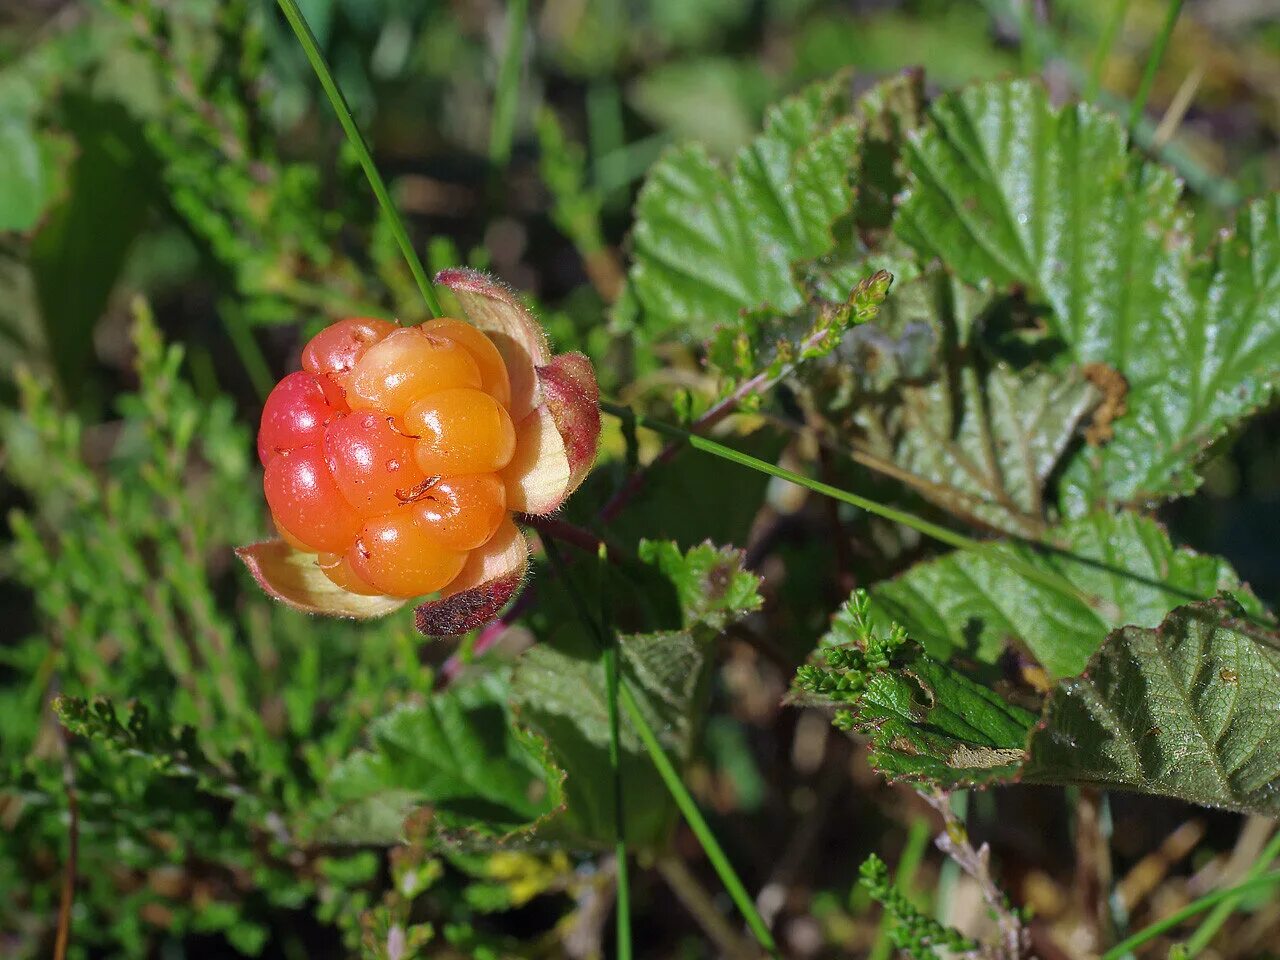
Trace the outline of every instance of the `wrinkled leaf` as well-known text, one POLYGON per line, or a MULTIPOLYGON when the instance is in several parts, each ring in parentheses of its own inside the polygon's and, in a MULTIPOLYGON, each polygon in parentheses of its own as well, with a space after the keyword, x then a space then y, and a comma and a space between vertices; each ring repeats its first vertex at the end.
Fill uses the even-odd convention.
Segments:
POLYGON ((1063 682, 1049 699, 1044 717, 1030 742, 1030 757, 1022 778, 1027 782, 1078 783, 1177 797, 1190 802, 1274 816, 1280 815, 1280 633, 1246 619, 1245 609, 1226 599, 1179 607, 1154 629, 1131 626, 1112 632, 1081 677, 1063 682))
POLYGON ((1110 441, 1084 449, 1063 473, 1061 502, 1068 513, 1079 516, 1098 504, 1138 502, 1188 493, 1199 484, 1192 467, 1207 446, 1269 398, 1280 375, 1280 197, 1259 200, 1242 211, 1235 234, 1221 239, 1208 259, 1195 257, 1186 215, 1178 205, 1179 182, 1161 167, 1134 161, 1127 152, 1125 131, 1115 119, 1085 104, 1054 110, 1040 85, 1020 81, 976 86, 939 100, 931 110, 932 127, 910 144, 911 193, 899 209, 896 232, 925 255, 939 257, 968 282, 1019 286, 1051 308, 1047 320, 1069 358, 1079 364, 1104 364, 1119 372, 1127 386, 1112 399, 1118 415, 1110 441))
POLYGON ((793 271, 793 264, 822 256, 834 248, 833 224, 852 207, 853 191, 849 180, 859 127, 851 115, 844 83, 838 80, 812 86, 768 111, 764 132, 738 153, 727 172, 696 144, 671 150, 653 167, 637 201, 631 286, 649 332, 678 331, 695 337, 707 335, 718 324, 732 324, 741 312, 768 307, 783 314, 797 310, 805 300, 793 271))
POLYGON ((435 694, 422 703, 405 703, 370 724, 370 746, 347 757, 334 769, 325 786, 324 803, 328 805, 321 833, 327 840, 392 843, 400 839, 403 820, 417 806, 431 805, 438 834, 475 845, 529 830, 536 821, 550 813, 559 802, 559 774, 548 763, 539 743, 515 729, 507 702, 508 689, 503 681, 492 674, 479 681, 461 684, 435 694))
POLYGON ((1036 364, 1020 369, 988 355, 969 337, 979 315, 990 306, 990 298, 943 275, 928 275, 894 292, 878 320, 848 332, 830 361, 806 375, 816 408, 836 424, 841 442, 849 444, 860 463, 899 481, 955 515, 984 526, 1028 536, 1040 535, 1046 518, 1046 485, 1085 417, 1101 398, 1095 388, 1076 370, 1057 372, 1036 364))

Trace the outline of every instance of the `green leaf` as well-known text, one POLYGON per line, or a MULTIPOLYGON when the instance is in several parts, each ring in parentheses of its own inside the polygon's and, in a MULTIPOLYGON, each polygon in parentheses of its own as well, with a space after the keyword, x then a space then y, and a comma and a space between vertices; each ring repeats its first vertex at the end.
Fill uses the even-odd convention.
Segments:
POLYGON ((1098 513, 1051 530, 1047 538, 1050 550, 1012 542, 997 542, 976 553, 955 553, 921 564, 872 590, 875 605, 883 615, 903 624, 931 655, 943 660, 958 654, 992 664, 1010 642, 1025 647, 1054 678, 1078 675, 1111 629, 1128 624, 1154 628, 1174 606, 1230 590, 1253 613, 1262 613, 1260 605, 1224 559, 1175 548, 1162 528, 1151 520, 1129 513, 1114 515, 1098 513), (1000 560, 1006 555, 1057 573, 1098 602, 1092 606, 1024 579, 1000 560))
POLYGON ((1060 500, 1068 513, 1081 516, 1094 505, 1137 502, 1189 493, 1199 484, 1192 467, 1207 446, 1269 398, 1280 375, 1280 197, 1259 200, 1241 212, 1236 233, 1220 240, 1208 259, 1194 255, 1188 217, 1178 205, 1179 183, 1170 172, 1129 156, 1124 130, 1116 120, 1085 104, 1054 110, 1040 85, 1021 81, 976 86, 940 99, 931 109, 931 126, 908 147, 912 184, 895 222, 898 234, 927 256, 936 255, 968 282, 1020 287, 1050 308, 1048 321, 1068 360, 1078 364, 1105 364, 1122 374, 1128 390, 1110 442, 1083 450, 1064 471, 1060 500))
POLYGON ((505 840, 546 816, 559 804, 559 774, 551 766, 537 741, 515 728, 507 703, 508 689, 500 678, 490 675, 477 682, 459 684, 432 696, 424 703, 403 703, 369 725, 370 748, 354 753, 336 766, 325 786, 325 804, 329 806, 321 836, 348 842, 396 842, 400 837, 403 820, 415 807, 431 805, 437 836, 474 845, 486 839, 505 840))
POLYGON ((849 179, 859 133, 842 80, 838 80, 812 86, 768 111, 764 132, 741 150, 727 172, 696 144, 669 151, 652 169, 637 202, 631 289, 644 314, 644 326, 656 336, 673 330, 695 337, 706 336, 717 324, 732 323, 741 311, 769 308, 786 314, 796 310, 805 302, 792 265, 828 254, 834 247, 833 225, 850 210, 854 194, 849 179))
POLYGON ((819 664, 825 659, 827 668, 810 665, 798 670, 795 701, 807 705, 847 706, 836 715, 837 726, 863 734, 872 742, 872 765, 892 779, 922 780, 950 787, 1000 782, 1016 773, 1022 761, 1028 735, 1036 719, 1033 713, 1006 702, 1001 696, 930 656, 903 632, 874 624, 869 616, 869 596, 861 590, 836 613, 831 630, 819 641, 819 664))
POLYGON ((876 322, 859 326, 846 335, 830 362, 810 367, 805 376, 816 409, 836 425, 837 435, 858 462, 903 483, 956 516, 984 526, 1032 537, 1042 535, 1047 513, 1045 489, 1083 419, 1101 398, 1095 388, 1075 370, 1059 372, 1036 365, 1017 368, 987 351, 969 335, 979 316, 991 307, 991 298, 943 274, 929 274, 895 291, 876 322))
MULTIPOLYGON (((669 755, 678 763, 690 758, 700 725, 714 639, 730 623, 759 607, 758 578, 743 570, 740 552, 704 545, 684 553, 669 543, 642 543, 640 557, 658 569, 653 584, 597 584, 588 596, 607 588, 619 607, 628 603, 654 604, 656 608, 636 613, 647 621, 660 620, 664 629, 619 634, 622 672, 669 755), (659 595, 664 587, 676 600, 675 610, 665 611, 659 595)), ((545 738, 557 763, 565 770, 566 811, 539 834, 573 847, 608 848, 614 840, 614 811, 608 759, 609 727, 604 672, 595 638, 587 632, 559 589, 542 607, 533 623, 539 642, 523 655, 512 679, 512 691, 520 720, 545 738)), ((631 846, 651 849, 665 842, 675 812, 668 794, 630 721, 623 716, 620 732, 626 839, 631 846)), ((631 616, 627 610, 613 610, 615 621, 631 616)))
POLYGON ((37 131, 28 118, 0 113, 0 233, 11 231, 26 232, 35 226, 63 184, 65 169, 71 155, 71 143, 64 138, 37 131))
POLYGON ((1280 652, 1280 635, 1247 619, 1245 610, 1229 599, 1220 599, 1177 608, 1155 629, 1131 626, 1112 632, 1081 677, 1062 683, 1049 699, 1043 720, 1029 743, 1031 755, 1022 777, 1026 782, 1079 783, 1172 796, 1195 803, 1275 816, 1280 815, 1280 652))
POLYGON ((1270 816, 1280 813, 1280 698, 1280 633, 1255 621, 1234 599, 1223 597, 1177 607, 1156 628, 1125 626, 1110 633, 1081 676, 1060 682, 1050 694, 1039 717, 924 652, 901 628, 873 624, 867 596, 860 592, 841 610, 813 662, 798 670, 793 702, 839 708, 834 723, 870 739, 874 766, 889 777, 950 788, 1011 782, 1092 786, 1149 793, 1270 816))

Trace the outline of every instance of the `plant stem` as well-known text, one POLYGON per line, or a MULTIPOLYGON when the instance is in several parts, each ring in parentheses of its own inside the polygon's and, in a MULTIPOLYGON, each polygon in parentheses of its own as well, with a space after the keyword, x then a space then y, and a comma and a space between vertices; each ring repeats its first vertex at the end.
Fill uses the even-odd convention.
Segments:
POLYGON ((499 71, 491 121, 489 159, 494 168, 503 168, 508 163, 511 153, 518 100, 520 72, 527 16, 528 0, 510 0, 507 13, 506 32, 506 45, 499 71))
POLYGON ((760 916, 754 903, 729 861, 645 717, 628 685, 624 683, 620 686, 620 702, 634 725, 654 764, 689 826, 699 841, 730 896, 739 909, 757 940, 771 956, 778 957, 778 951, 771 933, 760 916))
POLYGON ((1112 12, 1104 28, 1084 92, 1084 100, 1093 101, 1097 98, 1106 64, 1110 58, 1113 46, 1119 34, 1127 12, 1129 0, 1113 0, 1112 12))
POLYGON ((1150 53, 1139 88, 1132 105, 1128 125, 1131 129, 1136 126, 1143 115, 1152 86, 1183 5, 1183 0, 1170 0, 1165 20, 1150 53))
MULTIPOLYGON (((1224 900, 1216 906, 1187 941, 1184 948, 1186 958, 1196 957, 1211 941, 1223 924, 1239 906, 1243 896, 1237 895, 1224 900)), ((1280 830, 1278 830, 1243 879, 1247 882, 1254 880, 1262 876, 1267 868, 1280 854, 1280 830)))
MULTIPOLYGON (((618 699, 680 811, 700 843, 730 896, 741 912, 757 940, 771 956, 778 957, 777 947, 768 928, 664 749, 640 707, 625 678, 620 676, 617 685, 618 699)), ((556 570, 579 618, 595 638, 602 652, 609 650, 610 644, 599 621, 591 615, 554 542, 548 539, 543 544, 549 561, 556 570)))
POLYGON ((288 21, 333 108, 339 122, 363 169, 431 315, 440 316, 443 312, 440 303, 409 236, 403 220, 391 199, 385 184, 374 163, 368 147, 353 118, 350 108, 329 69, 296 0, 277 0, 279 7, 288 21))
MULTIPOLYGON (((872 514, 908 527, 949 546, 971 552, 982 551, 985 545, 981 542, 900 510, 788 470, 673 425, 646 417, 625 406, 602 400, 600 406, 603 411, 672 438, 683 440, 696 449, 797 485, 814 492, 860 508, 872 514)), ((1059 575, 1035 567, 1007 554, 1000 554, 1000 561, 1027 579, 1078 600, 1091 608, 1097 607, 1099 600, 1085 594, 1059 575)))
POLYGON ((1121 942, 1102 955, 1101 960, 1119 960, 1143 945, 1188 919, 1222 902, 1253 891, 1280 884, 1280 869, 1243 882, 1237 885, 1205 895, 1183 908, 1152 924, 1121 942))

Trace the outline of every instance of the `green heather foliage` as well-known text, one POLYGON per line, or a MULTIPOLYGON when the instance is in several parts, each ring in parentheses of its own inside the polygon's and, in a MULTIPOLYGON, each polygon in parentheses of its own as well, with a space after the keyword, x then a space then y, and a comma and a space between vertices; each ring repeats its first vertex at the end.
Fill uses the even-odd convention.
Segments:
MULTIPOLYGON (((647 724, 763 904, 795 863, 763 863, 813 810, 815 840, 844 796, 796 760, 805 737, 770 726, 774 707, 819 710, 864 744, 874 771, 942 803, 950 790, 1024 784, 1131 792, 1280 817, 1280 631, 1244 556, 1193 550, 1175 512, 1224 482, 1212 462, 1272 404, 1280 372, 1280 195, 1263 195, 1229 212, 1232 229, 1102 106, 1054 100, 1033 80, 988 80, 942 93, 915 70, 869 81, 905 44, 964 45, 933 80, 1012 70, 1005 37, 943 4, 919 22, 896 9, 863 20, 801 0, 581 4, 571 29, 557 4, 533 5, 511 159, 482 170, 498 43, 452 7, 351 0, 309 4, 306 13, 433 267, 482 264, 523 290, 562 350, 582 350, 596 363, 604 393, 655 419, 697 424, 730 447, 898 508, 914 523, 896 526, 689 449, 663 456, 653 434, 607 420, 597 469, 539 536, 559 536, 586 612, 531 535, 530 577, 502 626, 432 645, 415 632, 410 611, 363 623, 307 617, 268 600, 235 561, 232 548, 270 535, 250 423, 306 336, 337 315, 425 318, 425 304, 281 20, 253 2, 95 3, 0 66, 0 462, 9 541, 0 553, 7 635, 0 643, 0 954, 49 956, 73 842, 76 850, 70 957, 303 956, 596 956, 614 911, 618 839, 629 853, 636 942, 660 955, 702 955, 640 912, 667 909, 660 874, 729 954, 741 926, 696 886, 723 857, 692 863, 692 838, 644 740, 647 724), (617 642, 618 670, 638 708, 618 728, 623 837, 611 767, 610 697, 594 617, 617 642), (729 55, 755 29, 788 39, 769 59, 729 55), (583 93, 584 109, 561 109, 561 87, 583 93)), ((883 907, 877 960, 893 945, 913 957, 1007 954, 914 901, 873 853, 859 873, 820 850, 828 953, 864 951, 871 938, 840 935, 838 921, 883 907)), ((882 802, 863 782, 852 804, 882 802)), ((823 744, 828 767, 849 757, 823 744)))

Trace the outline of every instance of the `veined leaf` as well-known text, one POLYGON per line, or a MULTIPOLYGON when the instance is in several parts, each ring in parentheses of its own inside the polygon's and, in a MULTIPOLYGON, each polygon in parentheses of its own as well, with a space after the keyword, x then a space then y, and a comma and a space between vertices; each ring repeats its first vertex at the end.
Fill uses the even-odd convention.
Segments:
POLYGON ((1116 120, 1085 104, 1054 110, 1041 86, 1021 81, 976 86, 939 100, 931 110, 932 125, 910 144, 911 193, 899 209, 895 230, 922 253, 938 256, 968 282, 1022 286, 1051 308, 1049 323, 1076 364, 1104 364, 1121 373, 1128 391, 1112 400, 1118 411, 1112 440, 1081 452, 1063 473, 1061 500, 1068 514, 1080 516, 1096 505, 1143 501, 1188 493, 1199 483, 1191 468, 1202 451, 1232 425, 1266 401, 1280 376, 1280 197, 1258 201, 1242 211, 1236 233, 1220 241, 1209 259, 1194 256, 1186 217, 1178 205, 1179 184, 1169 171, 1134 160, 1127 152, 1125 132, 1116 120))
POLYGON ((1194 803, 1274 816, 1280 813, 1280 642, 1280 634, 1249 619, 1238 603, 1225 597, 1178 607, 1155 628, 1128 626, 1112 631, 1081 676, 1060 682, 1048 698, 1040 718, 929 655, 901 631, 870 627, 865 595, 854 595, 818 649, 827 666, 807 665, 798 672, 796 702, 837 708, 835 724, 871 739, 873 764, 889 777, 951 788, 1014 782, 1095 786, 1175 797, 1194 803))
POLYGON ((847 84, 841 78, 812 86, 768 111, 764 132, 739 152, 727 172, 698 145, 687 145, 668 152, 652 169, 637 202, 631 289, 645 315, 645 328, 656 334, 674 329, 696 337, 708 335, 717 324, 732 324, 742 311, 766 308, 785 314, 800 309, 805 299, 792 265, 828 254, 837 244, 832 231, 837 219, 849 212, 854 198, 850 179, 859 127, 851 112, 847 84))
POLYGON ((540 743, 515 728, 507 705, 508 687, 498 676, 490 675, 477 682, 465 683, 431 696, 424 704, 406 703, 374 721, 369 730, 370 748, 348 756, 333 770, 324 791, 321 835, 326 839, 363 843, 394 843, 400 839, 403 820, 417 806, 433 806, 437 836, 469 845, 483 845, 526 832, 558 806, 560 773, 551 766, 540 743))
POLYGON ((805 375, 817 408, 836 423, 839 441, 850 446, 857 461, 900 481, 953 514, 988 527, 1036 538, 1043 533, 1046 517, 1045 487, 1082 421, 1101 398, 1097 390, 1074 368, 1060 372, 1037 365, 1019 369, 987 353, 969 336, 980 314, 991 306, 991 298, 945 275, 929 274, 896 291, 881 312, 881 318, 847 333, 832 360, 805 375))
POLYGON ((1262 613, 1258 603, 1224 559, 1175 548, 1156 522, 1130 513, 1115 515, 1098 513, 1051 530, 1045 540, 1057 550, 1051 551, 1011 542, 997 542, 976 553, 955 553, 919 565, 871 590, 877 609, 890 619, 903 624, 931 655, 944 660, 958 653, 991 664, 1010 642, 1027 648, 1053 678, 1078 675, 1111 629, 1128 624, 1154 628, 1173 607, 1229 590, 1253 613, 1262 613), (1092 605, 1027 580, 1001 561, 1006 555, 1059 575, 1096 602, 1092 605))
POLYGON ((1026 782, 1079 783, 1172 796, 1192 802, 1275 816, 1280 813, 1280 635, 1246 619, 1244 609, 1231 600, 1221 599, 1177 608, 1157 628, 1125 627, 1111 634, 1081 677, 1063 682, 1049 699, 1043 719, 1030 742, 1030 756, 1022 777, 1026 782))
POLYGON ((795 703, 843 707, 836 715, 836 726, 865 735, 872 741, 872 764, 889 777, 926 781, 950 787, 998 782, 1016 774, 1022 762, 1027 738, 1036 718, 1033 713, 1006 702, 1003 697, 929 655, 900 628, 872 623, 869 595, 859 590, 836 614, 830 631, 820 640, 817 661, 827 666, 808 665, 798 670, 795 703))
MULTIPOLYGON (((557 763, 565 770, 566 810, 540 833, 570 846, 606 848, 614 838, 614 809, 608 757, 609 725, 604 674, 597 643, 563 598, 548 603, 534 625, 540 641, 520 659, 511 684, 520 719, 548 740, 557 763)), ((619 634, 622 672, 672 760, 680 763, 690 756, 700 724, 712 644, 724 627, 760 606, 757 577, 743 570, 741 553, 705 544, 684 553, 670 543, 646 542, 641 545, 641 558, 657 567, 678 608, 670 628, 644 633, 619 634)), ((624 810, 627 841, 636 847, 653 847, 666 839, 674 812, 668 793, 626 716, 621 724, 622 774, 626 799, 624 810)), ((621 604, 651 591, 631 586, 627 597, 621 585, 615 595, 621 604)))

